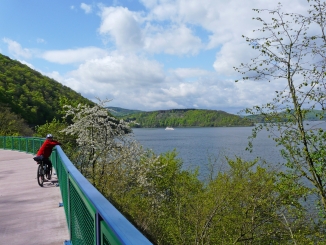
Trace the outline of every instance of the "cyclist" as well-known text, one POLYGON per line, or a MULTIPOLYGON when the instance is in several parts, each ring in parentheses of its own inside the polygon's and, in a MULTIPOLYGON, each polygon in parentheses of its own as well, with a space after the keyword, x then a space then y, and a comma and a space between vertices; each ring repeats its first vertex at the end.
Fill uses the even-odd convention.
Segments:
POLYGON ((52 164, 49 158, 52 152, 52 149, 57 145, 61 145, 61 143, 57 141, 53 140, 53 138, 52 134, 48 134, 45 141, 42 145, 38 151, 36 155, 37 155, 36 158, 43 158, 43 162, 48 165, 48 170, 52 169, 52 164))

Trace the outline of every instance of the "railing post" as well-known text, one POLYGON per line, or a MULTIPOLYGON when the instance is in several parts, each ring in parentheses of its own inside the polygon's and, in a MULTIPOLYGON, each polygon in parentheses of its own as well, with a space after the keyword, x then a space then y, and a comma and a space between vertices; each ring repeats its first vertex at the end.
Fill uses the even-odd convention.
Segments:
POLYGON ((101 228, 100 226, 101 218, 98 212, 99 211, 96 211, 95 222, 96 239, 96 245, 101 245, 101 228))
POLYGON ((70 187, 69 174, 70 174, 68 170, 67 171, 67 198, 68 204, 67 202, 68 207, 67 208, 68 212, 67 216, 68 214, 68 227, 69 231, 70 241, 72 241, 72 235, 71 218, 71 211, 70 194, 70 187))

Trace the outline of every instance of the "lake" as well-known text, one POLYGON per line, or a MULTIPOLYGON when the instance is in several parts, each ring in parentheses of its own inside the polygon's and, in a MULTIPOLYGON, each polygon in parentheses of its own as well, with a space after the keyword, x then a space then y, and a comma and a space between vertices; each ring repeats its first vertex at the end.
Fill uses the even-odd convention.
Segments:
POLYGON ((220 161, 225 159, 223 156, 234 158, 238 156, 246 160, 252 160, 259 156, 269 162, 283 161, 274 141, 268 137, 268 135, 266 131, 258 135, 254 142, 253 152, 246 151, 246 147, 248 146, 248 137, 251 135, 252 127, 215 127, 213 128, 175 128, 175 130, 166 130, 163 128, 154 128, 149 129, 144 128, 138 129, 140 128, 133 129, 134 134, 137 141, 146 148, 152 149, 157 154, 163 153, 175 149, 178 153, 178 157, 183 159, 184 168, 191 168, 199 166, 203 172, 210 158, 212 160, 217 159, 220 161))
MULTIPOLYGON (((272 139, 268 137, 269 133, 266 131, 261 131, 253 143, 253 152, 245 151, 248 144, 248 137, 251 135, 253 127, 206 127, 204 128, 175 128, 175 130, 166 130, 163 128, 134 128, 133 131, 136 139, 146 148, 150 148, 157 154, 163 153, 175 149, 178 153, 178 157, 182 158, 185 169, 199 166, 201 173, 205 172, 205 168, 210 159, 216 158, 220 161, 226 159, 222 156, 227 156, 231 158, 238 156, 246 160, 252 160, 259 157, 265 160, 276 167, 278 163, 283 163, 284 161, 280 154, 280 149, 272 139)), ((321 127, 326 129, 325 122, 306 122, 307 126, 321 127)))

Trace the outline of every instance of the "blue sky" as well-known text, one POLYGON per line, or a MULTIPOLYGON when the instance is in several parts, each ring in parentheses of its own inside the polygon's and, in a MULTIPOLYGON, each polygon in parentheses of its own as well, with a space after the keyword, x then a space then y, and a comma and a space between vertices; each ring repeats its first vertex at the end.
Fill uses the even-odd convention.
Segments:
MULTIPOLYGON (((241 35, 253 36, 252 30, 260 26, 251 18, 255 16, 252 8, 264 8, 271 9, 276 7, 277 1, 265 0, 146 0, 81 1, 77 0, 0 0, 0 53, 19 61, 71 88, 94 101, 96 97, 103 99, 112 99, 108 106, 116 106, 131 109, 149 110, 184 108, 214 109, 235 113, 244 108, 268 102, 274 97, 275 91, 283 88, 284 84, 248 81, 233 82, 240 77, 232 68, 246 62, 254 55, 250 49, 241 35)), ((294 12, 304 12, 309 7, 306 0, 292 0, 283 3, 284 9, 290 9, 294 12)))

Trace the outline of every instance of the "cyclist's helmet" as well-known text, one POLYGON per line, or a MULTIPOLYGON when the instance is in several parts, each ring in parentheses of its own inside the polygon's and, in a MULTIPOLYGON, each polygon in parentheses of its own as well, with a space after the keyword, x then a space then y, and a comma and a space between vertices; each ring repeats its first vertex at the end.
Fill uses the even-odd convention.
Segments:
POLYGON ((49 138, 53 138, 53 135, 51 134, 47 134, 46 138, 48 139, 49 138))

